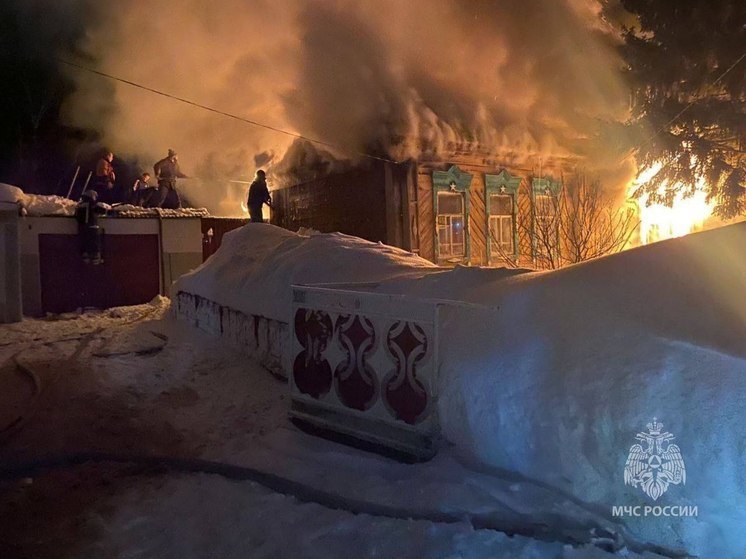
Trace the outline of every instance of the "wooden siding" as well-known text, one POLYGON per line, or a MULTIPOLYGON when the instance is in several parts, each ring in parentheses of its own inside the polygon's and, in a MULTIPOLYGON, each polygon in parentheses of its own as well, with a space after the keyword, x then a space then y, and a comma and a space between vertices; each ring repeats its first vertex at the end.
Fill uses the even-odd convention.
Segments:
POLYGON ((326 176, 312 181, 273 191, 273 209, 270 223, 294 231, 302 227, 314 229, 323 232, 339 232, 360 237, 372 241, 388 242, 386 201, 386 173, 383 165, 375 164, 370 166, 360 167, 346 173, 326 176))
MULTIPOLYGON (((536 175, 558 177, 568 168, 566 160, 542 161, 539 172, 516 164, 517 158, 508 158, 501 162, 485 154, 464 151, 436 160, 420 160, 387 167, 376 164, 365 164, 347 173, 327 176, 272 193, 274 204, 271 223, 293 230, 303 226, 326 232, 337 231, 376 241, 382 241, 417 253, 424 258, 437 263, 435 200, 435 190, 447 187, 444 183, 435 188, 433 181, 433 171, 448 173, 452 166, 471 177, 468 187, 461 185, 460 190, 467 193, 465 208, 467 212, 468 255, 461 263, 468 265, 492 266, 511 265, 534 267, 532 181, 536 175), (515 239, 519 255, 506 255, 507 261, 488 257, 489 218, 486 203, 486 175, 497 175, 506 170, 512 178, 520 179, 515 202, 515 239)), ((450 266, 454 262, 439 262, 450 266)))
POLYGON ((435 257, 434 246, 435 226, 433 194, 433 187, 431 170, 418 168, 417 178, 418 212, 418 224, 420 256, 429 260, 434 261, 435 257))
POLYGON ((534 253, 533 242, 531 233, 533 225, 533 211, 531 194, 530 177, 522 179, 517 202, 517 225, 519 252, 518 264, 521 266, 533 267, 534 263, 534 253))
MULTIPOLYGON (((531 233, 533 225, 533 207, 531 183, 535 172, 531 169, 503 166, 496 162, 485 159, 473 154, 463 155, 458 154, 445 161, 419 161, 417 169, 417 182, 420 255, 435 262, 436 217, 434 213, 434 207, 432 175, 433 171, 446 171, 454 164, 463 172, 472 175, 471 187, 469 191, 470 211, 468 227, 471 243, 471 256, 462 263, 469 265, 494 266, 508 265, 505 261, 494 260, 490 263, 487 257, 487 237, 489 233, 488 215, 485 200, 485 175, 489 174, 494 175, 506 170, 513 175, 521 178, 516 201, 516 221, 515 225, 518 242, 518 257, 514 264, 529 267, 535 267, 534 249, 531 233)), ((555 169, 560 168, 556 165, 550 168, 555 169)))
POLYGON ((432 179, 432 171, 445 171, 453 164, 457 165, 461 171, 471 174, 472 178, 471 186, 469 190, 470 210, 468 229, 471 240, 471 257, 463 264, 488 266, 487 251, 488 217, 485 202, 485 174, 496 174, 504 168, 486 168, 481 165, 475 165, 463 164, 457 161, 449 161, 445 163, 426 162, 418 164, 417 181, 419 200, 418 206, 420 252, 421 256, 434 262, 435 254, 434 248, 436 225, 434 210, 432 179))
POLYGON ((486 256, 487 238, 487 218, 484 195, 485 195, 485 185, 484 174, 467 170, 467 172, 473 173, 472 186, 470 193, 471 210, 469 221, 469 233, 471 237, 471 253, 470 264, 475 265, 487 265, 487 260, 486 256))

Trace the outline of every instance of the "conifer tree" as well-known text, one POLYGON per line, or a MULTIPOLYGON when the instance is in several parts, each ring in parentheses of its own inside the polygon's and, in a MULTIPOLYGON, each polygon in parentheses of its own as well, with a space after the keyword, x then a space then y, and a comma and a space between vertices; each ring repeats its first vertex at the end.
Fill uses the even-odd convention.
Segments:
POLYGON ((746 0, 621 0, 623 7, 634 16, 636 22, 625 29, 623 51, 632 92, 632 125, 640 131, 637 153, 638 163, 644 168, 662 162, 661 170, 637 191, 639 195, 647 194, 652 202, 671 203, 676 193, 682 190, 685 196, 694 192, 700 179, 704 179, 709 198, 715 203, 715 213, 727 218, 746 213, 746 0))

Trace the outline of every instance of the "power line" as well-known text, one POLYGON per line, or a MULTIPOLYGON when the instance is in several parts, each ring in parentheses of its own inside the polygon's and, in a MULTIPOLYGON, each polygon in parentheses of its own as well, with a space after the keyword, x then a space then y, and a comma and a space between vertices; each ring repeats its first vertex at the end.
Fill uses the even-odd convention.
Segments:
MULTIPOLYGON (((233 119, 255 126, 324 146, 350 153, 347 149, 332 143, 316 139, 268 125, 230 113, 205 105, 165 92, 119 77, 103 72, 60 58, 56 58, 57 61, 63 64, 132 86, 170 99, 174 100, 211 112, 233 119)), ((361 152, 353 152, 354 154, 359 156, 371 159, 396 164, 400 164, 400 162, 390 159, 361 152)))
MULTIPOLYGON (((694 99, 690 102, 678 113, 653 134, 639 147, 641 148, 647 146, 653 141, 653 139, 666 129, 677 120, 697 102, 703 98, 699 97, 694 99)), ((743 60, 746 59, 746 51, 740 57, 717 78, 711 85, 715 86, 743 60)))
MULTIPOLYGON (((639 150, 649 145, 654 139, 657 136, 679 118, 697 102, 702 98, 695 98, 670 120, 638 147, 639 150)), ((740 57, 717 78, 712 84, 713 86, 717 84, 743 60, 746 58, 746 51, 740 57)), ((662 171, 672 164, 676 158, 674 156, 661 165, 660 169, 652 176, 657 176, 662 171)), ((619 161, 620 165, 627 157, 626 157, 619 161)))

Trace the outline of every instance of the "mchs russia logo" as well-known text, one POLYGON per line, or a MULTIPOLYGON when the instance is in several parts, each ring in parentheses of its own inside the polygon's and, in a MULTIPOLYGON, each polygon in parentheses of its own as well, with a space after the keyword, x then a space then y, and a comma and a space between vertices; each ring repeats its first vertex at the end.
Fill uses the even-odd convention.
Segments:
POLYGON ((673 434, 663 431, 663 424, 657 422, 657 418, 653 418, 653 422, 647 424, 648 433, 638 433, 635 438, 643 444, 634 444, 630 449, 624 470, 624 484, 639 488, 655 501, 668 490, 670 485, 685 484, 686 478, 685 464, 679 446, 670 442, 675 438, 673 434))

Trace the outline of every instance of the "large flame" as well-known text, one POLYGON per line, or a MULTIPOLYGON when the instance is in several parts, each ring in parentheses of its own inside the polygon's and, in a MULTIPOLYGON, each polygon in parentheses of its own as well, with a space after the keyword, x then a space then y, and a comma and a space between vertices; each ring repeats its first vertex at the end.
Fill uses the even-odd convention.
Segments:
MULTIPOLYGON (((712 215, 713 204, 707 201, 705 180, 701 177, 698 182, 696 191, 693 195, 685 197, 681 191, 676 194, 672 206, 656 203, 648 205, 649 195, 644 195, 637 200, 640 218, 640 244, 646 244, 675 237, 679 237, 703 228, 705 221, 712 215)), ((630 193, 650 180, 662 167, 662 163, 657 163, 642 171, 630 186, 630 193)), ((661 194, 666 187, 664 183, 659 189, 661 194)))

